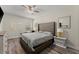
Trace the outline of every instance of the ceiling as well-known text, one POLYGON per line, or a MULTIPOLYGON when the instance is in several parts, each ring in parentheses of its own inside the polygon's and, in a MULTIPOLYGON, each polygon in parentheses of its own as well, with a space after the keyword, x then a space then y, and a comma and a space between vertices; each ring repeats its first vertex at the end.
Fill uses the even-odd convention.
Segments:
MULTIPOLYGON (((22 16, 27 17, 25 16, 29 16, 31 15, 27 12, 25 7, 21 5, 1 5, 1 7, 4 12, 5 13, 14 14, 15 15, 22 16)), ((54 12, 51 10, 55 10, 53 11, 58 10, 61 11, 61 10, 65 11, 69 11, 70 10, 70 6, 61 5, 63 6, 59 5, 37 5, 37 6, 40 10, 40 12, 33 15, 38 15, 43 13, 44 12, 54 12)), ((57 12, 58 11, 56 11, 56 12, 57 12)))

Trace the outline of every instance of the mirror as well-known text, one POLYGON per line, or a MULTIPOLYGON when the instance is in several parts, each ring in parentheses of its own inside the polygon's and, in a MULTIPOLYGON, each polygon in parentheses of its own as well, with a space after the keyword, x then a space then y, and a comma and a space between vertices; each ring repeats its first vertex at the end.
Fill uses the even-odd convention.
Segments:
POLYGON ((61 23, 62 24, 62 28, 69 29, 71 28, 71 16, 64 16, 62 17, 58 17, 58 23, 61 23))

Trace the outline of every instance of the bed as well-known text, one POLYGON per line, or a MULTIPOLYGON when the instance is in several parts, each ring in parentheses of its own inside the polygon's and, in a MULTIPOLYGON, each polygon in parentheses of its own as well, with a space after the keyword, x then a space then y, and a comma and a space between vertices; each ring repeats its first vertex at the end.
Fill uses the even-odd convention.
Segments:
POLYGON ((22 33, 21 32, 21 36, 20 43, 22 47, 26 53, 39 53, 52 44, 53 44, 54 41, 53 36, 54 34, 55 36, 55 22, 52 22, 48 23, 44 23, 38 24, 38 32, 22 33))

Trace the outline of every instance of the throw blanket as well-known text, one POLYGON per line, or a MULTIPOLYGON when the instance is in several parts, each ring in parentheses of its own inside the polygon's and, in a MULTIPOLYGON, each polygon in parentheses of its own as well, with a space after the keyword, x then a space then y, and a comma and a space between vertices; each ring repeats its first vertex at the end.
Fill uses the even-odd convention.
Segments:
POLYGON ((51 32, 34 32, 32 33, 23 33, 21 34, 22 38, 28 45, 32 50, 32 51, 36 51, 35 50, 33 47, 45 42, 53 38, 53 34, 52 36, 51 32))

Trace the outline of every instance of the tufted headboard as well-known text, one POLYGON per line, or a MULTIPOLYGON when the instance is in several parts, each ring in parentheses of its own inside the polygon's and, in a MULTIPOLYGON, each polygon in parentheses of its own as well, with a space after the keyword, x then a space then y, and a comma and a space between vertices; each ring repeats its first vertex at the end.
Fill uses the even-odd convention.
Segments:
POLYGON ((42 23, 38 24, 38 31, 47 31, 53 33, 53 35, 56 35, 56 23, 54 22, 50 22, 46 23, 42 23))

